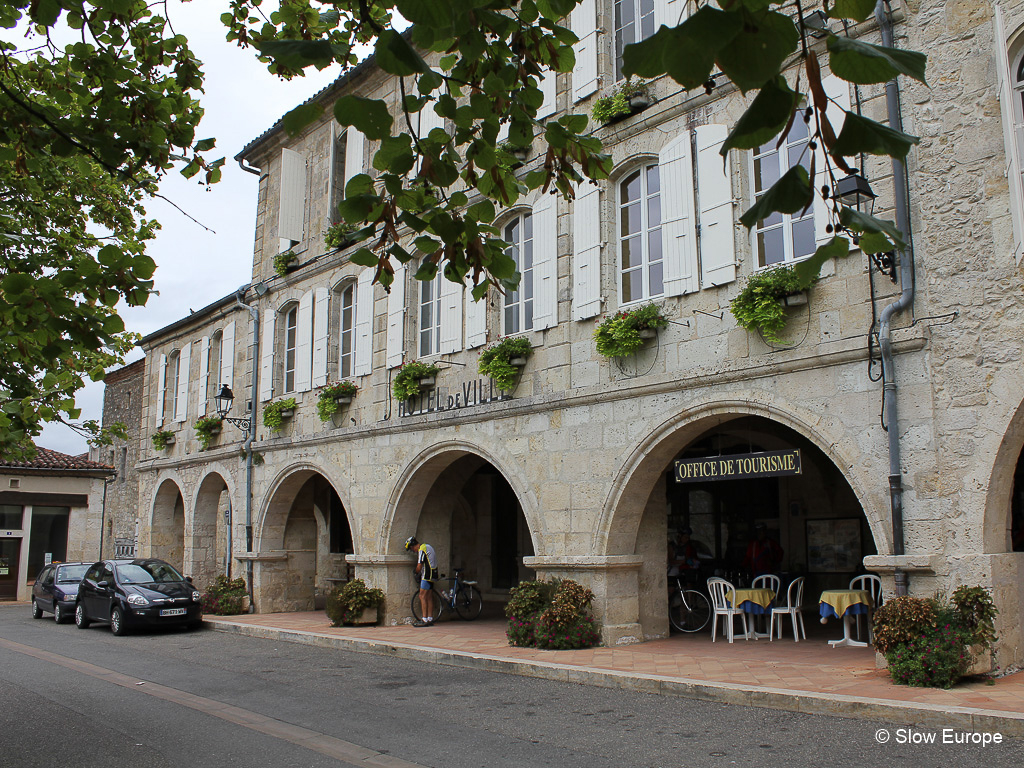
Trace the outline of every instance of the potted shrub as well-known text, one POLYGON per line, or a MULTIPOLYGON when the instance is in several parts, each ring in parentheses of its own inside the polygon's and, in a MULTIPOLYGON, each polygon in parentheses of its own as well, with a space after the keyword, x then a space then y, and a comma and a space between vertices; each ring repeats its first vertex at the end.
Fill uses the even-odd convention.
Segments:
POLYGON ((223 419, 218 416, 206 416, 198 419, 194 425, 195 432, 203 450, 205 450, 209 448, 215 436, 221 432, 223 424, 223 419))
POLYGON ((414 360, 403 364, 396 374, 392 384, 393 396, 400 401, 407 400, 419 394, 422 387, 428 387, 434 385, 434 378, 440 370, 436 365, 414 360))
POLYGON ((378 619, 378 609, 384 600, 383 590, 368 587, 362 579, 353 579, 333 588, 328 594, 326 608, 327 615, 335 627, 346 625, 365 624, 376 624, 378 619))
POLYGON ((748 330, 757 330, 767 342, 783 343, 779 336, 787 321, 786 307, 806 302, 806 297, 803 293, 807 286, 802 284, 793 267, 784 265, 751 274, 741 292, 729 304, 738 325, 748 330), (804 301, 794 300, 794 296, 801 296, 804 301))
POLYGON ((342 249, 355 242, 354 234, 357 230, 357 227, 346 222, 342 221, 331 225, 324 233, 325 245, 331 249, 342 249))
POLYGON ((290 250, 276 255, 273 260, 273 266, 274 270, 279 276, 283 276, 298 266, 298 258, 294 252, 290 250))
POLYGON ((586 648, 600 644, 600 635, 597 623, 589 610, 594 597, 593 592, 575 581, 557 579, 551 582, 531 581, 522 582, 511 590, 509 603, 505 606, 508 620, 507 635, 510 645, 556 650, 586 648))
POLYGON ((633 114, 647 108, 651 103, 647 81, 627 79, 612 90, 611 94, 596 100, 592 109, 592 115, 596 121, 606 124, 633 114))
POLYGON ((283 426, 284 420, 292 417, 297 406, 295 398, 289 398, 278 401, 269 402, 264 408, 263 413, 263 424, 272 431, 279 431, 283 426))
POLYGON ((603 356, 611 358, 620 357, 633 353, 643 345, 646 339, 655 337, 657 330, 667 326, 668 320, 664 315, 660 306, 652 303, 647 303, 632 309, 622 310, 600 322, 594 333, 597 351, 603 356))
POLYGON ((163 450, 175 443, 175 432, 168 430, 162 430, 156 432, 151 435, 151 440, 153 447, 157 450, 163 450))
POLYGON ((519 368, 525 366, 526 360, 532 352, 532 345, 527 337, 505 337, 489 345, 481 352, 478 364, 479 374, 491 377, 501 390, 509 391, 513 388, 519 373, 519 368))
POLYGON ((248 610, 248 594, 245 580, 241 578, 230 580, 224 575, 218 575, 213 584, 209 585, 202 597, 203 612, 215 615, 238 615, 244 613, 248 610))
POLYGON ((328 384, 320 388, 318 393, 317 410, 321 421, 328 421, 344 405, 350 403, 358 390, 358 385, 346 379, 338 382, 328 384))

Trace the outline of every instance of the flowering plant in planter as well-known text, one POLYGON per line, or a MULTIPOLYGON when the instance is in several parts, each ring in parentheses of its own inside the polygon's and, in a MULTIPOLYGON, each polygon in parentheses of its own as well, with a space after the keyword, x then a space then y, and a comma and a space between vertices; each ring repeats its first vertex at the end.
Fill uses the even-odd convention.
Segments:
POLYGON ((615 120, 635 113, 649 106, 650 100, 647 83, 642 80, 627 79, 619 85, 614 88, 611 94, 597 99, 592 109, 592 115, 596 121, 606 124, 615 120))
POLYGON ((206 416, 198 419, 194 425, 194 430, 203 450, 208 449, 215 436, 220 433, 223 423, 223 419, 219 416, 206 416))
POLYGON ((557 579, 550 582, 534 581, 522 582, 511 590, 509 602, 505 610, 509 620, 506 632, 510 645, 556 650, 592 647, 600 643, 600 635, 597 623, 589 610, 594 597, 593 592, 575 581, 557 579))
POLYGON ((730 309, 739 326, 749 330, 758 330, 766 341, 783 343, 779 335, 787 322, 786 307, 786 298, 805 290, 808 286, 801 281, 793 267, 783 265, 751 274, 741 292, 730 302, 730 309))
POLYGON ((377 588, 368 588, 363 580, 357 578, 346 582, 332 589, 327 598, 326 612, 334 627, 346 625, 356 624, 366 609, 379 607, 383 602, 385 598, 383 591, 377 588))
POLYGON ((358 227, 343 221, 331 225, 324 233, 325 244, 328 248, 335 249, 341 249, 355 242, 354 233, 358 231, 358 227))
POLYGON ((604 319, 595 330, 594 335, 597 350, 601 355, 611 358, 625 356, 637 350, 644 342, 642 331, 653 331, 667 326, 668 321, 659 305, 648 303, 632 309, 622 310, 604 319))
POLYGON ((280 276, 284 276, 296 266, 298 262, 298 258, 295 253, 290 250, 285 252, 275 255, 273 259, 273 267, 275 272, 280 276))
POLYGON ((167 447, 174 444, 175 440, 175 432, 168 430, 162 430, 156 432, 151 435, 151 440, 153 447, 157 450, 163 450, 167 447))
POLYGON ((403 364, 399 369, 392 383, 393 396, 400 401, 404 401, 419 394, 420 390, 420 379, 436 376, 440 369, 436 365, 414 360, 403 364))
POLYGON ((338 382, 328 384, 320 388, 318 393, 317 410, 321 421, 329 421, 341 407, 339 400, 345 398, 352 399, 358 390, 358 385, 346 379, 338 382))
POLYGON ((502 338, 487 346, 481 353, 478 363, 478 373, 492 378, 501 390, 510 390, 515 384, 518 373, 518 367, 509 362, 517 358, 527 358, 532 352, 532 346, 528 338, 519 336, 502 338))
POLYGON ((288 398, 283 400, 270 402, 264 407, 262 420, 264 425, 272 431, 279 431, 283 426, 284 419, 283 412, 288 411, 294 412, 297 406, 295 398, 288 398))

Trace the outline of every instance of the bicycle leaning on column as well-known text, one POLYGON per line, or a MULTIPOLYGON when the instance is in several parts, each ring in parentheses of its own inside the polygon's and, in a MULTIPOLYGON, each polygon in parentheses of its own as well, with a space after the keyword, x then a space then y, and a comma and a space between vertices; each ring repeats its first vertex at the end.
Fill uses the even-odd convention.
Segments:
MULTIPOLYGON (((462 575, 464 569, 455 568, 454 577, 442 578, 435 585, 431 591, 434 604, 438 606, 434 620, 438 621, 447 613, 454 613, 464 620, 473 620, 481 615, 483 604, 482 595, 476 585, 477 581, 463 580, 462 575)), ((422 620, 419 593, 417 592, 412 595, 411 606, 412 613, 417 621, 422 620)))

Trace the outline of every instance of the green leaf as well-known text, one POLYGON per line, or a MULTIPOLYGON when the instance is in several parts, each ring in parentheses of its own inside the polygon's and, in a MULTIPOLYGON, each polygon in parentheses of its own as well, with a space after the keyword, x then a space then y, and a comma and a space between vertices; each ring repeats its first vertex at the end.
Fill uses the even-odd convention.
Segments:
POLYGON ((32 6, 30 16, 34 22, 47 27, 53 26, 56 22, 61 11, 61 5, 59 0, 39 0, 32 6))
POLYGON ((405 37, 393 29, 387 29, 380 33, 375 48, 376 63, 386 72, 403 77, 421 73, 430 72, 430 68, 415 49, 411 46, 405 37))
POLYGON ((373 167, 378 170, 390 172, 402 176, 412 169, 415 163, 411 142, 411 137, 407 134, 400 134, 396 136, 388 136, 381 140, 380 146, 373 159, 373 167))
POLYGON ((851 19, 860 22, 865 20, 873 14, 876 4, 876 0, 834 0, 832 8, 828 10, 828 17, 836 19, 851 19))
POLYGON ((496 213, 494 205, 490 200, 484 200, 469 207, 467 211, 468 216, 478 222, 488 223, 494 220, 496 213))
POLYGON ((755 149, 781 133, 792 117, 801 95, 790 89, 786 81, 781 75, 764 84, 755 98, 736 124, 721 148, 721 153, 724 157, 730 149, 755 149))
POLYGON ((335 54, 330 43, 324 40, 266 40, 252 43, 254 47, 262 54, 271 58, 277 63, 290 69, 298 71, 310 66, 315 66, 319 69, 327 68, 335 59, 335 54))
POLYGON ((715 59, 721 69, 743 93, 758 87, 779 72, 786 59, 796 50, 800 40, 800 35, 791 17, 772 11, 753 17, 748 17, 741 31, 720 49, 715 59))
POLYGON ((844 157, 852 157, 860 153, 889 156, 904 159, 912 146, 919 142, 919 138, 893 129, 852 112, 848 112, 842 129, 830 153, 844 157))
POLYGON ((919 52, 874 45, 852 37, 830 35, 828 42, 830 57, 829 67, 834 74, 846 81, 861 84, 887 83, 901 74, 906 75, 926 84, 925 76, 927 56, 919 52))
POLYGON ((555 20, 560 19, 568 15, 572 9, 576 6, 578 0, 537 0, 537 8, 544 17, 555 20))
POLYGON ((807 170, 801 165, 795 165, 770 188, 758 198, 757 202, 740 217, 740 222, 748 229, 752 228, 756 223, 769 217, 773 212, 796 213, 807 207, 814 200, 807 170))
POLYGON ((362 247, 349 256, 349 260, 356 265, 367 267, 376 267, 378 264, 378 257, 368 248, 362 247))
POLYGON ((422 253, 427 254, 432 254, 442 246, 441 242, 427 236, 422 236, 415 239, 414 244, 415 248, 422 253))
POLYGON ((370 99, 353 95, 347 95, 340 98, 335 104, 334 111, 335 117, 341 125, 352 126, 359 130, 368 138, 374 140, 380 140, 391 135, 393 120, 384 101, 375 99, 370 99))
POLYGON ((863 233, 857 244, 861 251, 868 254, 881 253, 889 251, 893 249, 893 245, 884 234, 876 232, 863 233))
POLYGON ((216 143, 216 138, 208 138, 199 141, 195 144, 194 151, 199 152, 207 151, 215 147, 216 143))
MULTIPOLYGON (((862 234, 879 233, 884 234, 897 250, 904 250, 908 247, 902 238, 902 234, 893 221, 879 219, 851 208, 843 207, 840 212, 840 223, 849 230, 862 234)), ((884 250, 891 250, 889 247, 884 250)))
POLYGON ((834 236, 829 242, 818 247, 811 257, 795 264, 794 271, 799 281, 800 289, 804 290, 814 283, 820 273, 822 266, 831 259, 846 257, 849 253, 849 242, 846 237, 834 236))
POLYGON ((301 132, 307 126, 320 118, 323 112, 323 105, 315 102, 309 102, 301 105, 291 110, 284 115, 282 119, 282 124, 285 130, 289 135, 294 136, 301 132))

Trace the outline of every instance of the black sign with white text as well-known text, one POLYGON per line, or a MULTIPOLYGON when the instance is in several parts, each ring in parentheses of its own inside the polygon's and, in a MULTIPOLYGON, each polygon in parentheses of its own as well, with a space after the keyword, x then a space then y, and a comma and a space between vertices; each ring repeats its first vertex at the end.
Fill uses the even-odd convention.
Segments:
POLYGON ((799 448, 790 450, 698 458, 675 461, 675 479, 677 483, 687 483, 799 475, 801 471, 801 458, 799 448))

